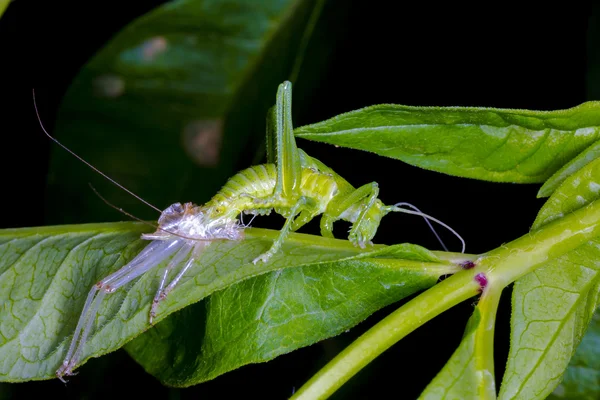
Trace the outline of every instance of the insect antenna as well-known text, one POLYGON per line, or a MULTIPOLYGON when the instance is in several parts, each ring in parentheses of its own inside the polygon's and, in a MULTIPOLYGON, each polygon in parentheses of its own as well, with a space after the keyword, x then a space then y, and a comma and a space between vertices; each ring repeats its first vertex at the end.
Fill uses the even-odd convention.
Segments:
POLYGON ((157 225, 147 221, 145 221, 124 210, 121 208, 111 203, 106 199, 93 187, 91 183, 88 183, 90 187, 97 196, 105 203, 109 206, 113 208, 123 214, 135 220, 145 224, 154 228, 155 229, 160 230, 164 232, 187 240, 200 241, 213 241, 217 239, 207 239, 195 238, 183 235, 164 229, 157 225))
POLYGON ((160 213, 163 213, 160 209, 150 203, 134 193, 110 177, 88 162, 64 145, 51 135, 47 131, 44 126, 41 119, 36 102, 35 94, 35 90, 32 88, 33 98, 33 103, 37 118, 41 128, 46 135, 53 141, 65 150, 96 172, 135 198, 152 208, 160 213))
POLYGON ((409 214, 416 215, 423 217, 431 230, 434 234, 446 252, 448 249, 430 222, 431 221, 435 222, 444 227, 457 237, 460 241, 462 245, 461 253, 464 253, 466 248, 466 244, 463 238, 452 228, 448 225, 437 219, 426 214, 422 212, 415 206, 409 203, 405 202, 399 202, 387 208, 391 211, 400 212, 409 214), (401 206, 406 206, 411 208, 414 210, 408 210, 404 208, 401 208, 401 206))

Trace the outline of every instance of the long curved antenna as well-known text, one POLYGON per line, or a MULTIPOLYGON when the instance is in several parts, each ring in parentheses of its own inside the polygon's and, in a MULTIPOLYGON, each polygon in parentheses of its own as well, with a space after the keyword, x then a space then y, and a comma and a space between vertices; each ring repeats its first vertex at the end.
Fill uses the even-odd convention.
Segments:
POLYGON ((453 229, 448 225, 437 219, 422 212, 416 207, 409 203, 404 202, 400 202, 393 205, 387 207, 390 211, 399 212, 415 215, 423 217, 434 234, 438 240, 441 244, 445 251, 449 251, 429 221, 435 222, 444 227, 452 233, 459 239, 462 244, 462 248, 461 253, 464 253, 466 248, 466 244, 463 238, 453 229), (407 206, 412 208, 417 211, 408 210, 400 207, 401 206, 407 206))
POLYGON ((207 239, 195 238, 179 234, 162 228, 157 225, 141 219, 137 217, 117 206, 111 203, 106 199, 89 183, 88 183, 90 187, 99 198, 105 203, 109 206, 129 217, 140 222, 152 227, 155 229, 160 230, 169 234, 188 240, 196 241, 201 242, 218 240, 220 239, 207 239))
POLYGON ((53 141, 65 150, 96 172, 129 194, 150 207, 154 209, 160 213, 163 211, 161 210, 142 198, 131 191, 110 177, 88 162, 71 150, 64 145, 55 138, 48 133, 43 124, 37 107, 35 95, 35 91, 36 90, 32 89, 33 95, 33 99, 34 107, 39 124, 45 134, 53 141))
MULTIPOLYGON (((445 251, 449 251, 447 247, 433 226, 427 217, 423 216, 424 219, 426 223, 441 245, 442 247, 445 251)), ((397 207, 402 206, 406 206, 411 208, 412 209, 417 212, 422 213, 422 211, 412 204, 407 202, 401 202, 394 205, 397 207)))

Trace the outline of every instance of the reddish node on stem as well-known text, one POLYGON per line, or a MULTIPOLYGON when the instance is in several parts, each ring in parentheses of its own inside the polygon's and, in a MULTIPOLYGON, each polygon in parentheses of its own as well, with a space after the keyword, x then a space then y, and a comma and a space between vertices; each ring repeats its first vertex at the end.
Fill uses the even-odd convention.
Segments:
POLYGON ((487 285, 488 284, 488 280, 484 273, 479 273, 475 275, 474 279, 480 286, 480 291, 483 291, 487 285))
POLYGON ((468 270, 473 268, 476 266, 475 262, 471 261, 472 260, 468 260, 460 263, 459 264, 462 268, 463 269, 468 270))

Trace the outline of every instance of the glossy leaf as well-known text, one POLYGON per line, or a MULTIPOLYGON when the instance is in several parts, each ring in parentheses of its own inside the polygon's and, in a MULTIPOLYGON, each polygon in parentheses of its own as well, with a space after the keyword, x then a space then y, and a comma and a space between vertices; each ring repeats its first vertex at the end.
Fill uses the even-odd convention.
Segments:
MULTIPOLYGON (((162 210, 176 201, 206 202, 241 165, 248 164, 264 139, 266 110, 274 103, 277 86, 301 63, 318 63, 322 61, 303 59, 302 54, 306 49, 324 0, 289 0, 279 1, 227 0, 218 2, 205 0, 176 0, 163 5, 134 21, 117 34, 81 71, 70 87, 60 108, 55 134, 63 142, 94 165, 162 210)), ((156 219, 150 209, 105 181, 63 150, 54 146, 50 169, 47 209, 50 223, 63 223, 115 220, 115 212, 97 199, 87 186, 88 181, 100 182, 99 191, 110 201, 143 219, 156 219)))
POLYGON ((597 159, 587 164, 575 173, 565 179, 563 183, 554 191, 552 195, 543 206, 533 224, 532 229, 536 229, 548 223, 585 206, 600 197, 600 159, 597 159))
POLYGON ((322 122, 298 128, 294 131, 297 137, 376 153, 380 155, 398 159, 416 166, 453 175, 490 181, 523 183, 542 182, 600 137, 600 102, 589 102, 570 109, 554 111, 538 111, 503 109, 458 107, 415 107, 396 105, 377 105, 343 114, 322 122))
POLYGON ((279 270, 246 280, 214 294, 203 304, 195 306, 196 312, 187 310, 173 315, 126 346, 129 353, 150 373, 169 386, 185 387, 205 381, 245 364, 267 361, 277 356, 341 333, 359 323, 376 310, 435 284, 440 276, 452 270, 447 265, 390 259, 364 258, 360 260, 352 260, 279 270), (205 320, 199 319, 200 311, 204 312, 205 320))
MULTIPOLYGON (((138 237, 147 227, 136 222, 3 230, 0 234, 0 300, 3 310, 0 317, 0 381, 20 381, 52 378, 65 353, 88 292, 96 281, 119 268, 138 253, 146 243, 138 237)), ((252 314, 238 315, 241 298, 246 306, 249 299, 256 298, 255 308, 267 292, 258 290, 261 285, 267 285, 277 274, 289 285, 297 285, 313 276, 329 289, 310 306, 334 318, 336 313, 327 314, 327 307, 338 304, 340 313, 348 313, 345 325, 353 325, 377 308, 410 292, 434 283, 441 274, 450 272, 457 267, 450 263, 437 264, 400 261, 392 256, 388 259, 365 259, 345 270, 350 259, 365 257, 370 251, 354 247, 347 241, 293 233, 284 245, 283 251, 266 263, 254 265, 251 261, 270 246, 278 231, 248 229, 245 240, 216 242, 207 247, 186 276, 158 309, 157 323, 169 314, 204 298, 212 293, 249 278, 277 270, 276 274, 266 275, 263 280, 250 281, 219 295, 211 304, 223 313, 221 317, 237 325, 251 322, 252 314), (351 302, 360 299, 338 293, 328 297, 347 278, 347 290, 361 284, 372 289, 371 298, 375 303, 369 310, 354 309, 351 302), (282 269, 312 265, 326 263, 321 269, 286 273, 282 269), (362 270, 383 278, 366 284, 367 276, 362 270), (414 267, 419 264, 413 275, 401 269, 405 265, 414 267), (331 269, 337 271, 336 284, 326 279, 334 279, 331 269)), ((149 328, 148 317, 149 307, 157 287, 160 274, 159 267, 109 296, 100 307, 95 329, 84 346, 82 361, 116 350, 133 338, 149 328)), ((271 320, 275 331, 270 333, 284 343, 290 330, 283 327, 277 332, 275 321, 282 323, 290 316, 290 310, 275 303, 265 303, 263 319, 256 324, 271 320)), ((325 337, 340 331, 329 320, 309 320, 306 324, 291 319, 290 324, 311 325, 325 337)), ((413 245, 398 245, 399 252, 410 253, 413 245)), ((371 249, 375 257, 385 246, 377 246, 371 249)), ((174 334, 186 336, 191 332, 188 328, 174 334)), ((420 248, 415 257, 422 257, 427 251, 420 248)), ((272 348, 266 357, 273 357, 278 350, 272 348)), ((309 307, 299 300, 294 307, 309 307)), ((214 331, 218 335, 218 326, 211 326, 214 331)), ((230 362, 224 369, 235 368, 230 362)), ((308 344, 297 340, 296 346, 308 344)), ((219 342, 209 346, 219 346, 226 343, 219 342)), ((183 377, 186 371, 176 371, 183 377)), ((307 286, 307 296, 312 290, 307 286)), ((314 336, 309 342, 319 340, 314 336)))
POLYGON ((597 311, 594 316, 589 328, 582 340, 563 377, 563 380, 548 398, 550 400, 568 399, 571 400, 597 400, 600 396, 600 311, 597 311))
POLYGON ((548 197, 567 179, 589 163, 599 158, 600 156, 600 141, 594 143, 580 154, 568 163, 545 182, 538 192, 538 197, 548 197))
POLYGON ((600 293, 600 265, 596 262, 600 257, 600 240, 594 240, 518 280, 515 284, 513 295, 511 327, 511 344, 507 366, 500 392, 500 399, 543 399, 551 393, 558 384, 587 327, 597 305, 600 293))

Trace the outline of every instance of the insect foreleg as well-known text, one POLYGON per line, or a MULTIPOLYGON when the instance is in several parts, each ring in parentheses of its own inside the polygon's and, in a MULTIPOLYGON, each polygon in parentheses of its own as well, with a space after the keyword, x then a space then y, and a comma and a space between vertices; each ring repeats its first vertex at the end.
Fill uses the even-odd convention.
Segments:
POLYGON ((333 223, 340 219, 344 219, 353 223, 349 236, 349 240, 354 244, 358 245, 363 248, 374 236, 379 225, 380 220, 388 211, 384 212, 381 208, 381 202, 376 200, 379 192, 377 182, 373 182, 362 186, 349 192, 341 192, 333 198, 323 215, 321 221, 321 235, 327 237, 333 237, 332 233, 333 223))

